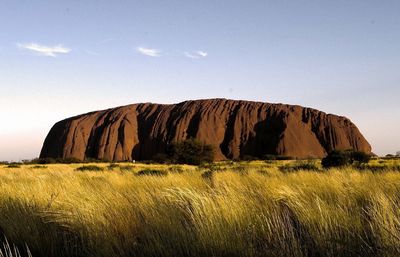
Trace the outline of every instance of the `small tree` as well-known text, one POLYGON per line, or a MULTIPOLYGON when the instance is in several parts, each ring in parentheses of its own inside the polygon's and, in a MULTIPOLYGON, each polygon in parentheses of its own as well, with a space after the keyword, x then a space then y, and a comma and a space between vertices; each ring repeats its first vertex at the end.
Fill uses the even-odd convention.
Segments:
POLYGON ((172 145, 172 158, 178 163, 185 164, 198 165, 205 162, 212 162, 214 159, 214 150, 212 145, 205 144, 194 138, 190 138, 183 141, 177 142, 172 145))

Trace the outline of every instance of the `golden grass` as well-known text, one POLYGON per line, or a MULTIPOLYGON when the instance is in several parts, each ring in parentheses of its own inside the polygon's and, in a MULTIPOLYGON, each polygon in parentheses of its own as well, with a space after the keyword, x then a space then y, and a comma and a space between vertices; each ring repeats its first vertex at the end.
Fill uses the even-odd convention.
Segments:
POLYGON ((168 165, 124 164, 119 166, 131 165, 132 169, 107 169, 108 164, 93 164, 103 167, 105 171, 76 171, 82 164, 56 164, 39 167, 32 165, 23 165, 19 168, 8 168, 0 165, 0 230, 10 241, 21 249, 29 248, 33 256, 267 256, 400 256, 400 173, 388 170, 383 172, 358 171, 352 168, 336 169, 320 172, 303 171, 289 172, 280 172, 278 166, 293 164, 287 161, 272 162, 228 163, 200 168, 189 166, 181 166, 182 172, 177 172, 168 165), (137 172, 144 169, 154 169, 171 170, 167 176, 136 176, 137 172), (214 170, 206 176, 201 175, 209 169, 214 170))

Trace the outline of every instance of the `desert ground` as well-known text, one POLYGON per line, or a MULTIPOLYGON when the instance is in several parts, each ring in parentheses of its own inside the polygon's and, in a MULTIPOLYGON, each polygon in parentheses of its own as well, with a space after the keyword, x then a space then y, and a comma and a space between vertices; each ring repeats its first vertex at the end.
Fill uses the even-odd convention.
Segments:
POLYGON ((4 248, 1 256, 163 256, 400 256, 400 159, 374 159, 365 166, 323 169, 319 160, 299 161, 271 161, 221 162, 197 166, 135 163, 113 163, 0 165, 0 230, 4 236, 4 248))

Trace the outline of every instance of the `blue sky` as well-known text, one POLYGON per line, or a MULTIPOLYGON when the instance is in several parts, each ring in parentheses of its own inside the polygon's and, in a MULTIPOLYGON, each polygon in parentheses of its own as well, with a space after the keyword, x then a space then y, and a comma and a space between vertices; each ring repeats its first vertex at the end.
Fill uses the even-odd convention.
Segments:
POLYGON ((343 0, 331 1, 280 0, 270 1, 90 1, 61 1, 1 0, 0 5, 0 116, 2 120, 0 127, 0 160, 16 160, 38 156, 44 138, 51 126, 57 121, 70 116, 90 111, 139 102, 171 103, 192 99, 217 97, 297 104, 348 117, 353 120, 379 155, 400 150, 400 71, 400 1, 343 0))

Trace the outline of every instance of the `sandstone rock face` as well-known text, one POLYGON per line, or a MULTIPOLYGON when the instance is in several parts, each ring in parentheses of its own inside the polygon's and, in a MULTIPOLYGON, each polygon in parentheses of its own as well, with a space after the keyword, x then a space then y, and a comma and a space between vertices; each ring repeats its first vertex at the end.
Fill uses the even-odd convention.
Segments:
POLYGON ((177 104, 168 105, 147 103, 130 105, 106 110, 88 113, 61 121, 55 124, 46 137, 40 156, 42 158, 50 157, 57 158, 75 158, 79 159, 92 158, 117 161, 128 160, 142 160, 151 159, 155 154, 165 152, 168 145, 174 142, 193 137, 203 142, 215 146, 215 160, 236 159, 246 155, 261 157, 266 154, 282 155, 300 158, 315 157, 323 157, 330 151, 334 149, 352 149, 371 153, 371 147, 355 125, 347 118, 326 113, 313 109, 290 105, 220 99, 188 101, 177 104))

